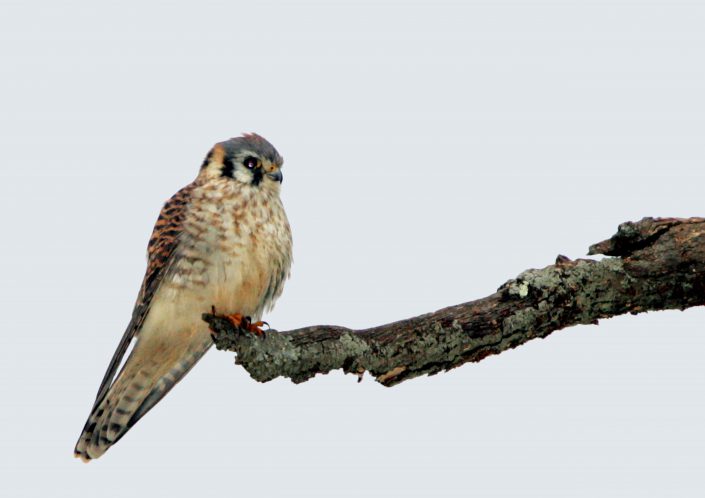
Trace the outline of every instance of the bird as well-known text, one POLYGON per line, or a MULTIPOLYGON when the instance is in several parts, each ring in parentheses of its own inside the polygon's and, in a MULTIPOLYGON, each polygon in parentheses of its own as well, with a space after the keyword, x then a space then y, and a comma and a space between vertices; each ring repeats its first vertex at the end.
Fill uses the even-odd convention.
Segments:
POLYGON ((182 379, 210 348, 213 342, 207 326, 201 319, 202 314, 216 310, 247 331, 262 334, 261 316, 272 308, 290 274, 292 259, 292 239, 290 226, 280 198, 283 159, 271 143, 254 132, 214 144, 205 158, 195 180, 174 194, 162 207, 148 244, 146 272, 128 325, 103 377, 92 409, 74 450, 74 455, 86 462, 98 458, 120 439, 182 379), (122 360, 131 345, 131 351, 122 365, 122 360))

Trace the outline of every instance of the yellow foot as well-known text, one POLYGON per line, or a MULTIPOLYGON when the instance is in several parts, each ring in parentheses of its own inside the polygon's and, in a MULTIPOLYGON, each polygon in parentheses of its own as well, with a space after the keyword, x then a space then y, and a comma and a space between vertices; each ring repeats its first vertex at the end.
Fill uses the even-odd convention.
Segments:
POLYGON ((265 325, 269 326, 266 322, 260 321, 252 323, 250 318, 239 313, 224 315, 222 316, 227 319, 236 327, 249 332, 253 333, 258 336, 263 336, 265 331, 259 328, 265 325))

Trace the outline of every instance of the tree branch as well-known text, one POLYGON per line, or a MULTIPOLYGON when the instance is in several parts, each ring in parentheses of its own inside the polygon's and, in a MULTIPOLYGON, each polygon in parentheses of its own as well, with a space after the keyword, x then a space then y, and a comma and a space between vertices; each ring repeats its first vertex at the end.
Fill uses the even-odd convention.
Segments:
POLYGON ((518 346, 532 339, 545 337, 554 331, 577 324, 597 324, 598 320, 627 313, 635 314, 652 310, 680 309, 705 304, 705 218, 645 218, 640 221, 623 223, 613 237, 590 247, 589 255, 603 254, 611 257, 598 260, 581 259, 574 261, 559 255, 554 265, 526 271, 501 286, 494 294, 478 300, 442 309, 432 313, 364 330, 353 330, 336 326, 313 326, 287 332, 267 331, 264 338, 237 329, 226 319, 213 315, 204 315, 204 320, 209 323, 217 349, 237 352, 236 363, 242 365, 255 380, 265 382, 280 376, 288 377, 295 383, 303 382, 317 374, 339 369, 360 375, 367 370, 386 387, 420 375, 438 373, 518 346))

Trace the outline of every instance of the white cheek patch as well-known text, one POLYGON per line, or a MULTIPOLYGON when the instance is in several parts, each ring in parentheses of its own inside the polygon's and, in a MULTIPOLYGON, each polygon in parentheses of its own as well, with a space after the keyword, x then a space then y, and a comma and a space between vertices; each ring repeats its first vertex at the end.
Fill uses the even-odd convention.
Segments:
POLYGON ((250 184, 252 181, 252 173, 241 168, 236 168, 233 175, 233 178, 238 181, 243 183, 250 184))

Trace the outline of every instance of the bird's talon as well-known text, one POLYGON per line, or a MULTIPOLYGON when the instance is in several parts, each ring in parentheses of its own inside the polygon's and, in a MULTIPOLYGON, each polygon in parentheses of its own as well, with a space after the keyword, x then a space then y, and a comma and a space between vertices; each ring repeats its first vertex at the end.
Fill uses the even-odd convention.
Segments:
POLYGON ((235 327, 254 334, 258 336, 263 336, 265 331, 260 328, 265 325, 269 328, 269 324, 267 322, 259 321, 253 323, 250 317, 238 313, 223 316, 235 327))
POLYGON ((243 323, 248 324, 249 322, 248 318, 239 313, 231 314, 223 315, 223 317, 229 321, 234 327, 239 328, 243 328, 243 323))
POLYGON ((267 323, 262 321, 258 321, 258 322, 248 324, 246 328, 246 330, 258 336, 262 336, 263 337, 265 333, 266 332, 260 328, 266 324, 268 328, 269 327, 267 323))

